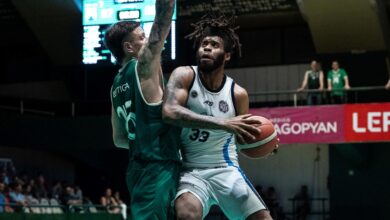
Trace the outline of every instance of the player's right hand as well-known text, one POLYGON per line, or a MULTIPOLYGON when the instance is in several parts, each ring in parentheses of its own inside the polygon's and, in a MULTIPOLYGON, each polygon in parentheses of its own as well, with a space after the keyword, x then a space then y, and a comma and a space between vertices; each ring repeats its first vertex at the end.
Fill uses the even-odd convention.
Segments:
POLYGON ((255 140, 255 135, 259 135, 261 131, 258 127, 261 123, 259 120, 249 118, 252 114, 245 114, 247 115, 242 115, 238 116, 228 119, 224 120, 223 125, 226 131, 230 132, 236 135, 237 138, 239 143, 247 143, 246 139, 247 140, 255 140))

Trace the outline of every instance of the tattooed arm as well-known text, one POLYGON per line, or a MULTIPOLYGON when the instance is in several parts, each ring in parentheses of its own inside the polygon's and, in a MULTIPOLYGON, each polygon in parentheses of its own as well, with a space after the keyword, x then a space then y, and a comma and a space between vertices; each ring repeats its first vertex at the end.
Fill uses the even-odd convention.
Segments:
POLYGON ((189 88, 194 76, 193 70, 189 67, 180 67, 175 69, 170 78, 164 96, 164 101, 162 115, 164 122, 182 127, 216 129, 221 129, 236 134, 238 139, 244 143, 245 143, 244 138, 254 139, 253 134, 259 133, 258 129, 251 125, 254 124, 259 124, 257 120, 248 119, 249 115, 243 115, 228 119, 219 118, 208 116, 198 114, 185 107, 188 97, 189 88))
POLYGON ((161 67, 160 68, 161 53, 166 39, 169 33, 170 27, 175 6, 175 0, 156 0, 156 6, 155 4, 156 13, 153 25, 151 29, 150 35, 145 45, 141 48, 140 53, 138 59, 138 73, 141 79, 147 79, 154 75, 159 74, 161 67))

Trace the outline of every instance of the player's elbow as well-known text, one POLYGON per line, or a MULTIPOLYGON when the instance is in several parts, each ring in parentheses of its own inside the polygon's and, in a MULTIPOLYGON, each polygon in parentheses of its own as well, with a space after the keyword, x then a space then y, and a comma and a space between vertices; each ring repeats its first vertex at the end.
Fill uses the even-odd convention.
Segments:
POLYGON ((115 138, 113 138, 113 142, 115 147, 119 147, 120 146, 120 142, 115 138))
POLYGON ((164 104, 162 110, 162 118, 165 123, 169 123, 171 124, 179 120, 178 113, 177 115, 176 110, 174 106, 169 104, 164 104))
POLYGON ((118 134, 113 134, 113 142, 115 147, 120 148, 127 149, 129 148, 127 139, 123 136, 117 135, 118 134))
POLYGON ((119 139, 114 133, 113 136, 113 140, 114 146, 120 148, 121 146, 121 141, 119 141, 119 139))

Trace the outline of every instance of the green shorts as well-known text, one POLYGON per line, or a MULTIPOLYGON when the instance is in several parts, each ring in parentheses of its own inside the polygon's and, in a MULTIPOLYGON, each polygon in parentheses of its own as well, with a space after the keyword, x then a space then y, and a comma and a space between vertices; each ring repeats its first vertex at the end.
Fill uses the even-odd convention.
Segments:
POLYGON ((178 162, 170 161, 138 161, 132 160, 129 164, 126 177, 127 185, 130 195, 130 200, 131 220, 150 220, 157 219, 155 220, 173 219, 175 218, 174 213, 173 200, 175 197, 177 188, 180 169, 180 165, 178 162))

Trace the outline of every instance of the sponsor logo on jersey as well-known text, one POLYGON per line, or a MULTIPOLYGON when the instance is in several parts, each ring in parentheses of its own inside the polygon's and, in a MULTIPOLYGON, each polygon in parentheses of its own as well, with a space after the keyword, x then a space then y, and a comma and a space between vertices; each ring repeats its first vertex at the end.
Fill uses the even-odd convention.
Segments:
POLYGON ((229 107, 227 103, 225 101, 221 100, 219 103, 219 110, 224 113, 227 113, 229 111, 229 107))
POLYGON ((191 93, 191 97, 194 98, 196 98, 198 95, 197 91, 192 91, 191 93))
POLYGON ((113 88, 112 94, 114 99, 118 94, 124 92, 130 88, 128 83, 124 83, 126 84, 123 84, 119 86, 114 89, 113 88))
POLYGON ((203 103, 211 107, 211 105, 212 107, 214 103, 211 101, 207 100, 203 103))

